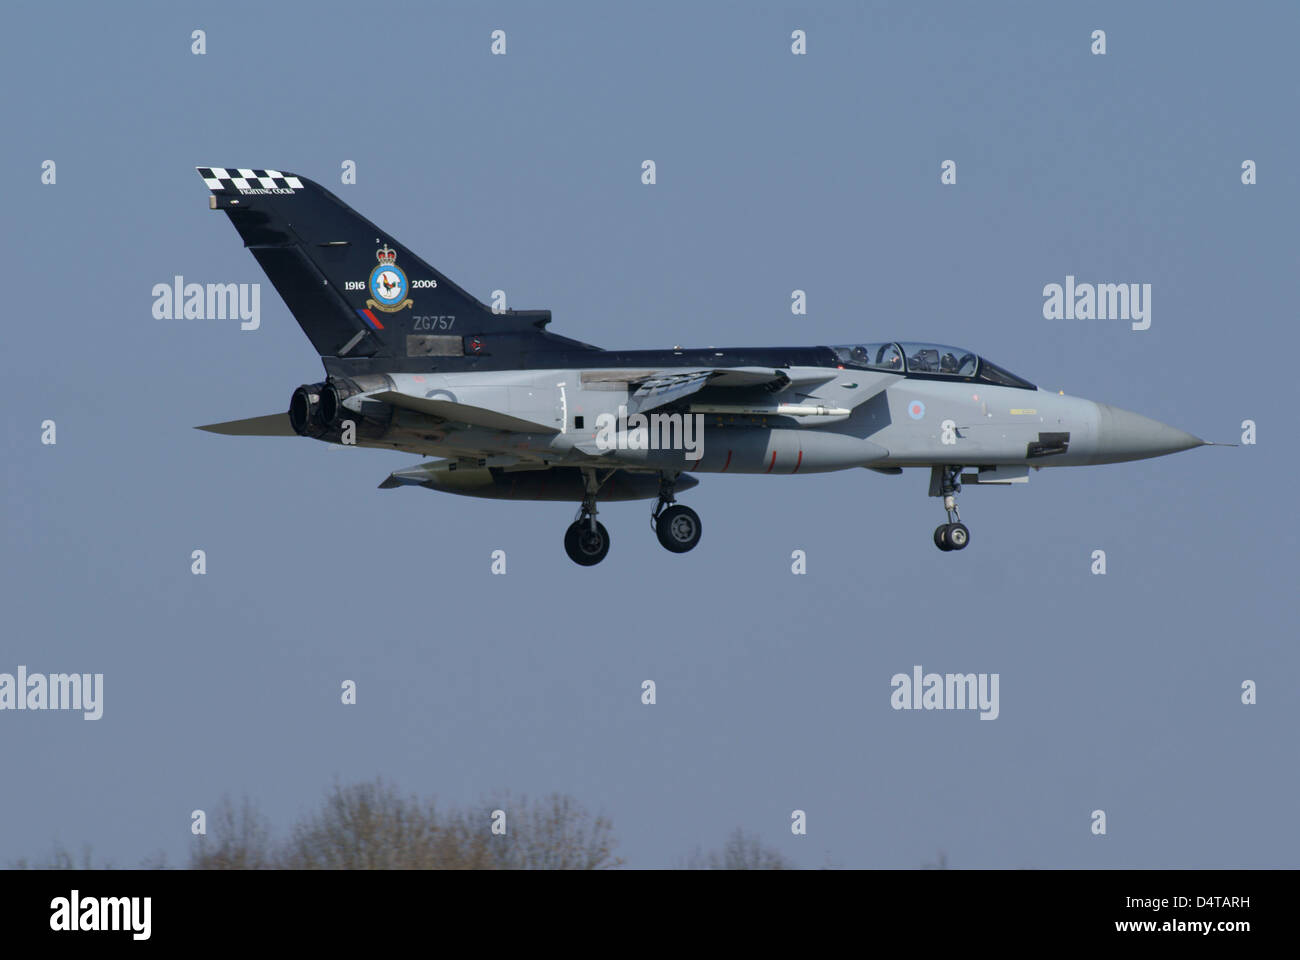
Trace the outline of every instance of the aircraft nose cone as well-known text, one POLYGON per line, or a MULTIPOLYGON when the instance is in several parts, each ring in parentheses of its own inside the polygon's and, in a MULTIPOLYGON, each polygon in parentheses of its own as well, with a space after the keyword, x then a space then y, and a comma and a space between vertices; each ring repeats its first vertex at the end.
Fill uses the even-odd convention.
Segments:
POLYGON ((1204 445, 1205 441, 1184 431, 1135 413, 1105 404, 1097 404, 1099 412, 1098 429, 1098 450, 1101 462, 1118 462, 1162 456, 1204 445))

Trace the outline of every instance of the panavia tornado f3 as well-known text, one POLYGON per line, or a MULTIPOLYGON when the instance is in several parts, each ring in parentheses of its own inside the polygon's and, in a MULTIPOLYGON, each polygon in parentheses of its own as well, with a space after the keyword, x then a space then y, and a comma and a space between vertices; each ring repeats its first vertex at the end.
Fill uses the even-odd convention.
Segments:
POLYGON ((477 497, 569 501, 581 504, 563 539, 568 557, 586 567, 600 562, 609 551, 610 535, 597 518, 597 501, 654 499, 653 524, 663 547, 680 554, 697 546, 703 529, 698 514, 675 499, 704 473, 801 474, 859 468, 895 475, 910 467, 930 470, 929 495, 941 498, 947 517, 932 536, 940 551, 963 550, 971 537, 955 503, 962 484, 1025 483, 1031 467, 1096 465, 1163 456, 1207 443, 1163 423, 1101 403, 1045 391, 970 350, 928 343, 888 341, 832 346, 634 350, 607 350, 549 332, 550 310, 495 310, 475 298, 325 189, 307 178, 272 170, 200 167, 211 209, 224 211, 323 360, 325 379, 293 390, 288 412, 201 427, 215 433, 246 436, 304 436, 332 443, 391 449, 433 458, 393 472, 379 488, 415 486, 477 497))

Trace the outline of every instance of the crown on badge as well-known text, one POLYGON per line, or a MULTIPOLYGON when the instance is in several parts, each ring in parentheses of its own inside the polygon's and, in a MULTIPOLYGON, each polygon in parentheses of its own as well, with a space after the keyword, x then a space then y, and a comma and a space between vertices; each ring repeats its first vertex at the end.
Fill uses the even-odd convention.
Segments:
POLYGON ((384 265, 392 265, 396 259, 396 252, 390 249, 386 244, 377 251, 377 258, 378 262, 384 265))

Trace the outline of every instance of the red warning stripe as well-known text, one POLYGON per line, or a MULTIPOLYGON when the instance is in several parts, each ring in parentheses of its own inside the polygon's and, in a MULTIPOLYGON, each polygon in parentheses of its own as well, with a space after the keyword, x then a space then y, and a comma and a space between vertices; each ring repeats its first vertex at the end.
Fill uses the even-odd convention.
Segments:
POLYGON ((726 472, 727 469, 731 461, 733 451, 729 449, 725 463, 720 472, 726 472))
POLYGON ((770 473, 775 463, 777 453, 774 449, 771 460, 767 469, 764 473, 770 473))
POLYGON ((800 449, 797 460, 792 473, 797 473, 802 461, 802 450, 800 449))

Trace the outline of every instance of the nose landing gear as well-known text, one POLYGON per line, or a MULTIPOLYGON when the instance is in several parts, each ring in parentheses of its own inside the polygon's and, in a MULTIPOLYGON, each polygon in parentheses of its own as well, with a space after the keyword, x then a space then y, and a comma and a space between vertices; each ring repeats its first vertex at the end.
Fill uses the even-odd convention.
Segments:
POLYGON ((935 545, 942 551, 963 550, 969 541, 969 532, 967 527, 959 522, 940 524, 936 529, 934 535, 935 545))
POLYGON ((932 469, 930 492, 931 496, 942 496, 949 521, 937 527, 934 532, 934 544, 942 551, 962 550, 968 545, 970 535, 968 528, 961 522, 955 496, 960 490, 961 466, 937 466, 932 469))

